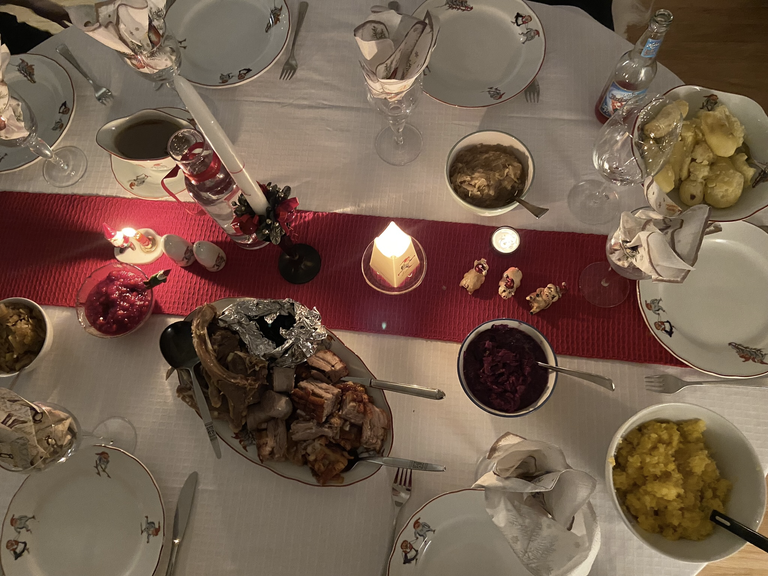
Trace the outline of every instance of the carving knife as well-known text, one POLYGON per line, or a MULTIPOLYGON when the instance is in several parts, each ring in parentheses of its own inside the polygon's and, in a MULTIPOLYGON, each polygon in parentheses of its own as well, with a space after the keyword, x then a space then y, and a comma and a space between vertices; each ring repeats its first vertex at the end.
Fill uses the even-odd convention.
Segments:
POLYGON ((351 377, 343 377, 342 381, 352 382, 363 386, 425 398, 439 400, 444 398, 445 394, 442 390, 424 387, 418 385, 397 383, 369 378, 351 377))
POLYGON ((181 490, 178 501, 174 519, 172 544, 169 563, 165 576, 172 576, 174 570, 179 547, 185 532, 190 515, 196 489, 198 478, 198 472, 192 472, 186 480, 181 490))

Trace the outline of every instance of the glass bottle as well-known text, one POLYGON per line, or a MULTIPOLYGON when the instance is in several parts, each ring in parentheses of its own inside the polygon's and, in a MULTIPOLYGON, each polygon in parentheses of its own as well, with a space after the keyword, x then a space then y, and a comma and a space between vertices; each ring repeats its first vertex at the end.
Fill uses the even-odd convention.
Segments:
POLYGON ((247 199, 217 155, 199 132, 191 129, 177 131, 171 138, 168 145, 169 153, 184 174, 186 188, 192 197, 225 231, 236 244, 247 249, 259 249, 267 244, 256 236, 256 221, 238 216, 235 211, 242 202, 247 199))
POLYGON ((600 123, 605 123, 616 110, 620 108, 632 97, 645 93, 656 74, 657 68, 656 56, 659 48, 674 18, 669 10, 660 9, 652 16, 647 29, 631 50, 622 55, 603 89, 595 107, 595 114, 600 123))

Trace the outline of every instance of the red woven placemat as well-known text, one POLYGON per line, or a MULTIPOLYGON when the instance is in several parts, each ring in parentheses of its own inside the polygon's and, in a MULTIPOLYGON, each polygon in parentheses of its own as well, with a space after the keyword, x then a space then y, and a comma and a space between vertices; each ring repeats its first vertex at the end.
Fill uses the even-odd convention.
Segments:
POLYGON ((604 259, 605 236, 572 233, 521 230, 521 247, 511 256, 499 256, 490 249, 491 226, 418 220, 397 219, 398 225, 422 244, 428 258, 428 272, 421 287, 400 296, 386 296, 370 288, 362 278, 360 262, 365 247, 388 226, 389 218, 345 214, 300 212, 296 228, 299 241, 313 245, 322 256, 322 272, 310 283, 299 286, 288 284, 276 270, 280 249, 270 246, 253 252, 238 248, 210 218, 190 215, 177 203, 74 195, 0 192, 0 298, 22 296, 47 305, 74 306, 76 292, 88 273, 112 259, 112 246, 102 237, 101 226, 104 221, 116 229, 149 227, 161 234, 174 233, 191 241, 210 240, 223 248, 229 260, 222 271, 212 274, 196 263, 185 269, 174 265, 166 256, 142 268, 149 274, 168 267, 173 269, 168 283, 156 289, 156 312, 183 315, 204 302, 235 296, 293 299, 318 310, 329 328, 460 342, 476 325, 493 318, 506 317, 524 320, 542 331, 559 354, 649 363, 678 364, 648 331, 638 309, 634 293, 616 309, 599 309, 586 302, 577 290, 579 272, 590 263, 604 259), (571 290, 551 308, 534 316, 529 314, 524 296, 549 283, 566 282, 571 290), (458 285, 463 275, 478 257, 487 257, 490 269, 485 284, 472 297, 458 285), (520 288, 512 299, 504 301, 497 295, 498 282, 506 268, 515 265, 525 274, 520 288))

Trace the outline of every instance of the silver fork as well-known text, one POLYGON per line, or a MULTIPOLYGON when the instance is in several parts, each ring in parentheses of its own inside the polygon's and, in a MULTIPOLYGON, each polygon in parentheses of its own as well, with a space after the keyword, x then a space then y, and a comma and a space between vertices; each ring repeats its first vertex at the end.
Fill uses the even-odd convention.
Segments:
POLYGON ((645 376, 645 386, 648 391, 669 394, 673 394, 688 386, 709 385, 733 386, 756 387, 768 387, 768 381, 753 379, 725 380, 693 381, 686 381, 669 374, 645 376))
POLYGON ((296 29, 292 43, 290 54, 282 69, 280 76, 280 80, 290 80, 294 75, 298 67, 298 63, 295 54, 295 47, 308 7, 308 3, 304 1, 299 3, 299 8, 296 29))
POLYGON ((397 511, 393 523, 393 529, 390 541, 390 545, 389 549, 391 550, 394 543, 394 539, 398 531, 400 514, 405 504, 411 496, 412 482, 412 471, 401 468, 398 468, 395 474, 392 485, 392 499, 397 511))
POLYGON ((88 74, 79 63, 66 45, 60 44, 56 50, 61 55, 89 82, 94 91, 97 101, 104 105, 111 103, 113 99, 113 95, 111 91, 93 81, 88 74))
POLYGON ((526 102, 538 103, 540 94, 540 87, 537 78, 534 78, 533 82, 527 86, 524 92, 526 102))

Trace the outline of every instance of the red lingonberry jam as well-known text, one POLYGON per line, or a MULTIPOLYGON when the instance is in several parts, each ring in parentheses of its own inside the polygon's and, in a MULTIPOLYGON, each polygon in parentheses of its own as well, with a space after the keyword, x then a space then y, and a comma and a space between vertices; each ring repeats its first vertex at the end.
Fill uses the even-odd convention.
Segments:
POLYGON ((111 272, 92 289, 88 295, 84 304, 84 312, 87 320, 96 330, 106 335, 115 336, 127 333, 138 326, 151 311, 152 297, 150 289, 145 287, 143 277, 129 270, 116 270, 111 272))

